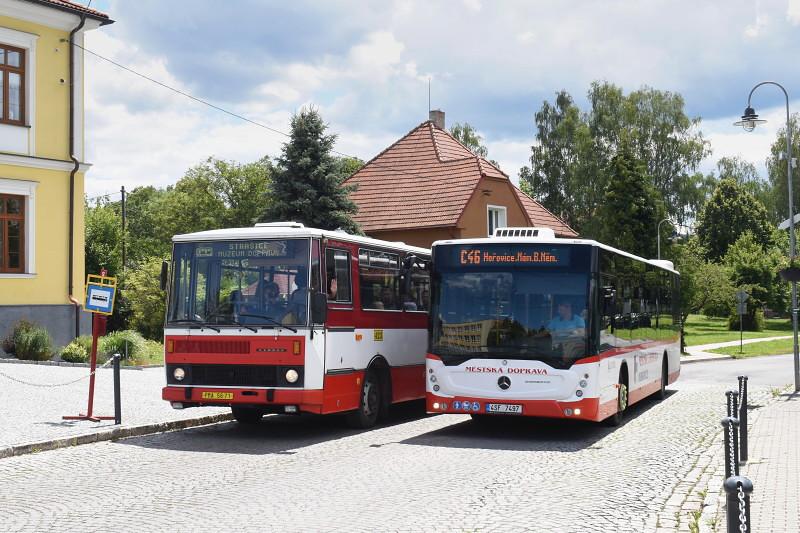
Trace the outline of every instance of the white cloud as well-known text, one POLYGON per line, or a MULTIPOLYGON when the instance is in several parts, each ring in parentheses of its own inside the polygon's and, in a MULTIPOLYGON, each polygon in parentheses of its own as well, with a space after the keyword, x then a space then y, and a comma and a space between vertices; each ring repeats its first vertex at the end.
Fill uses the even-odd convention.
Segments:
POLYGON ((800 0, 788 0, 787 13, 787 19, 794 25, 800 25, 800 0))
POLYGON ((769 19, 766 15, 758 14, 755 23, 746 26, 744 32, 745 37, 752 39, 756 38, 768 27, 769 19))

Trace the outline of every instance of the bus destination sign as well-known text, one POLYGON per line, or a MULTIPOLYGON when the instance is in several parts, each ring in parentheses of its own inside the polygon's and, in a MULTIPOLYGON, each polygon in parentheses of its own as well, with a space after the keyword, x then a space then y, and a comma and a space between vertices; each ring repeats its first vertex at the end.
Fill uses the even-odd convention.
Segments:
POLYGON ((490 265, 512 264, 523 265, 563 266, 569 263, 567 250, 555 248, 546 250, 540 249, 490 249, 468 248, 460 250, 459 263, 465 266, 490 265))

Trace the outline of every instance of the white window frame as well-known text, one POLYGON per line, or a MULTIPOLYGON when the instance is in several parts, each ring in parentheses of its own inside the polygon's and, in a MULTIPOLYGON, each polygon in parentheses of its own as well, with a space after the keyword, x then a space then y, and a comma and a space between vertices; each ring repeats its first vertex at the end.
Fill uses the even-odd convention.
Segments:
POLYGON ((505 206, 491 205, 487 205, 487 228, 488 236, 492 237, 495 230, 499 227, 507 227, 507 209, 505 206), (495 223, 494 229, 489 221, 489 217, 493 214, 498 215, 492 218, 495 223))
POLYGON ((35 263, 35 196, 38 182, 23 180, 0 178, 0 193, 5 194, 20 195, 25 197, 25 272, 23 273, 0 273, 0 279, 19 278, 31 278, 36 276, 35 263))
MULTIPOLYGON (((0 26, 0 42, 26 50, 25 65, 25 110, 24 125, 2 124, 2 137, 9 137, 9 142, 14 142, 11 137, 16 138, 19 144, 19 136, 24 135, 27 148, 23 153, 30 155, 35 155, 35 145, 36 133, 35 129, 36 107, 35 95, 36 87, 36 47, 39 36, 0 26)), ((68 45, 63 48, 67 54, 68 45)), ((5 151, 20 152, 16 150, 3 150, 5 151)))

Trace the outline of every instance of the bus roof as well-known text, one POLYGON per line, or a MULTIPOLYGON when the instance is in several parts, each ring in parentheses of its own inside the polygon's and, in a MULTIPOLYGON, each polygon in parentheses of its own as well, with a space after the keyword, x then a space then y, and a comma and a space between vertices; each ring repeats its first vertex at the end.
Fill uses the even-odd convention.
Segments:
POLYGON ((331 231, 305 227, 301 224, 295 223, 273 223, 257 225, 253 227, 219 229, 176 235, 172 237, 172 242, 190 242, 236 240, 280 238, 326 238, 368 246, 388 248, 430 256, 430 250, 405 244, 400 242, 385 241, 347 233, 343 231, 331 231))
POLYGON ((436 241, 432 244, 432 249, 437 246, 450 245, 477 244, 559 244, 585 245, 594 246, 609 251, 637 260, 674 273, 679 275, 679 272, 670 266, 671 262, 662 260, 650 259, 646 259, 604 244, 594 240, 586 239, 565 238, 547 237, 543 238, 535 237, 518 237, 497 237, 475 238, 442 240, 436 241))

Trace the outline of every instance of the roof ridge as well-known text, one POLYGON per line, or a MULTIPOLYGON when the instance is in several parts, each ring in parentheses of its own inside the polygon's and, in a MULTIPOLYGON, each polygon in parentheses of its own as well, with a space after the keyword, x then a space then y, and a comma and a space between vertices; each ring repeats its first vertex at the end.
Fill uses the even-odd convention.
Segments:
POLYGON ((573 232, 578 236, 578 232, 577 232, 559 216, 555 214, 547 208, 540 202, 533 198, 522 190, 522 189, 512 182, 516 195, 522 194, 535 203, 542 209, 559 221, 567 228, 573 232))
POLYGON ((371 159, 364 163, 364 165, 352 174, 346 179, 341 183, 344 184, 363 170, 368 166, 409 136, 416 131, 432 121, 428 120, 418 125, 413 128, 371 159))
MULTIPOLYGON (((503 175, 510 180, 510 176, 501 169, 496 165, 495 165, 485 158, 476 154, 467 146, 457 138, 448 131, 442 128, 436 128, 440 130, 457 143, 471 153, 473 157, 479 159, 479 170, 483 173, 480 167, 482 166, 481 162, 485 162, 503 175)), ((467 159, 468 157, 463 158, 467 159)))
POLYGON ((437 159, 441 163, 445 163, 442 158, 435 135, 435 129, 439 129, 433 122, 429 120, 429 131, 437 159))

